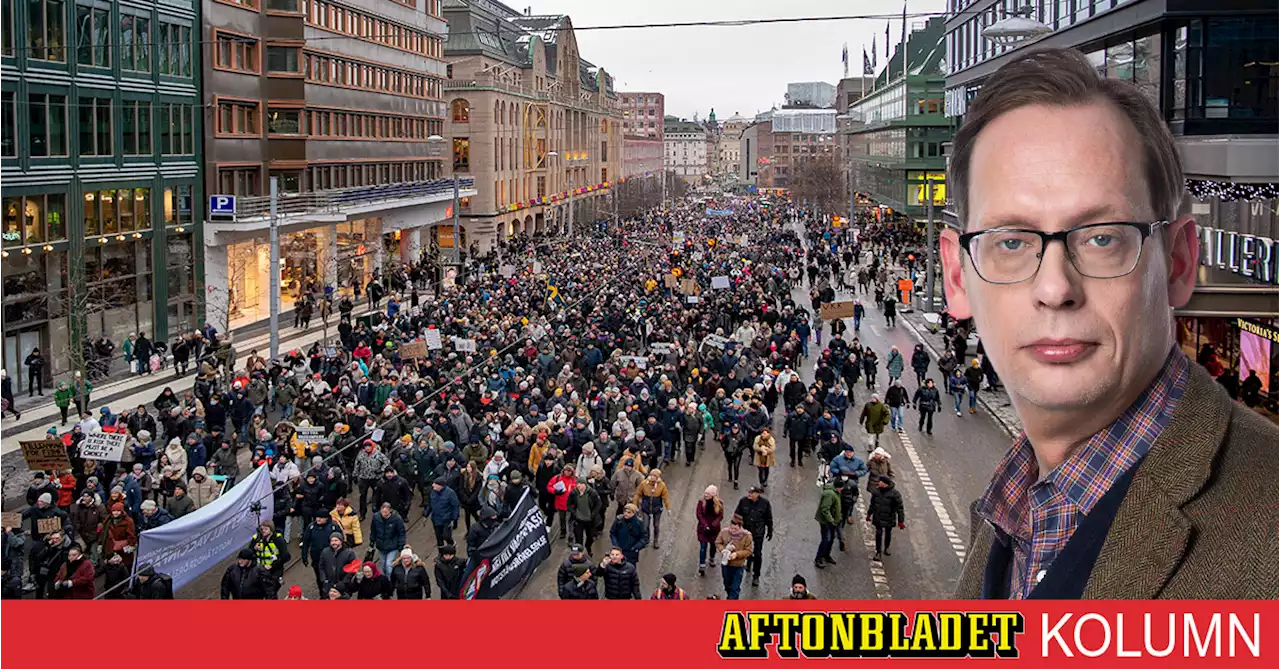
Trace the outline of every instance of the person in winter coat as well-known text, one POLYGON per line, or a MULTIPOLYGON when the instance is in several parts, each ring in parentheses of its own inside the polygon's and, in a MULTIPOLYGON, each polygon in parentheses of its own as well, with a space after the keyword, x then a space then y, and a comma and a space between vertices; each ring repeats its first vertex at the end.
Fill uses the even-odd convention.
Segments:
POLYGON ((814 561, 815 568, 824 569, 827 564, 837 564, 830 554, 837 535, 837 530, 844 520, 841 504, 841 498, 832 482, 824 483, 815 517, 820 527, 820 541, 814 561))
POLYGON ((727 600, 738 600, 747 562, 754 552, 754 543, 752 534, 743 528, 743 517, 735 513, 731 519, 730 526, 721 530, 715 541, 716 551, 720 554, 722 561, 722 574, 727 600))
POLYGON ((662 477, 661 469, 650 469, 649 475, 638 486, 632 501, 651 523, 652 531, 652 540, 651 545, 656 549, 660 540, 660 532, 661 518, 664 510, 670 508, 669 489, 662 477))
POLYGON ((728 478, 735 490, 739 490, 739 469, 743 454, 752 449, 753 445, 748 436, 742 429, 740 424, 734 423, 722 441, 722 448, 727 466, 728 478))
POLYGON ((178 471, 182 472, 182 478, 185 478, 188 466, 188 455, 179 438, 175 437, 169 441, 164 453, 168 458, 168 464, 178 471))
POLYGON ((978 394, 981 389, 984 376, 980 359, 974 359, 969 367, 964 370, 964 376, 967 382, 969 402, 969 414, 976 414, 976 403, 978 394))
POLYGON ((912 399, 912 404, 919 412, 918 430, 931 436, 933 427, 933 414, 939 410, 941 404, 940 395, 932 379, 925 379, 923 386, 917 389, 912 399))
POLYGON ((909 399, 900 379, 892 380, 889 388, 885 394, 885 405, 889 407, 890 417, 890 429, 901 431, 905 429, 904 414, 905 406, 909 404, 909 399))
POLYGON ((599 569, 596 573, 596 578, 604 580, 605 599, 615 600, 641 599, 639 576, 635 564, 626 559, 622 550, 616 547, 610 550, 609 556, 602 561, 599 569))
MULTIPOLYGON (((556 516, 560 518, 560 526, 559 539, 567 539, 569 535, 568 520, 569 498, 577 484, 577 479, 572 465, 565 465, 560 469, 560 473, 550 478, 545 485, 545 489, 552 497, 552 506, 556 516)), ((552 528, 550 519, 548 525, 548 532, 552 528)))
POLYGON ((873 394, 870 399, 864 406, 860 415, 859 424, 865 427, 868 437, 868 451, 872 451, 879 443, 880 436, 889 422, 890 412, 887 406, 880 401, 878 394, 873 394))
POLYGON ((336 501, 333 509, 328 513, 334 525, 338 527, 344 536, 346 544, 354 548, 363 545, 363 536, 360 521, 358 515, 345 497, 340 497, 336 501))
MULTIPOLYGON (((366 506, 370 500, 368 495, 371 490, 375 491, 389 466, 390 462, 386 455, 376 443, 371 440, 366 440, 355 460, 353 474, 359 489, 359 505, 357 510, 361 521, 365 518, 366 506)), ((374 500, 374 509, 378 508, 378 503, 374 500)))
POLYGON ((875 527, 876 552, 872 560, 880 560, 882 555, 892 555, 889 551, 895 521, 898 529, 905 529, 905 513, 903 501, 891 478, 887 476, 880 476, 868 504, 866 520, 875 527))
POLYGON ((187 493, 186 485, 180 483, 175 486, 174 491, 174 495, 166 501, 165 509, 173 519, 180 518, 196 510, 196 507, 194 502, 187 493))
POLYGON ((956 367, 948 378, 948 392, 953 396, 956 415, 959 418, 962 414, 961 410, 964 399, 969 390, 969 384, 963 369, 956 367))
POLYGON ((139 532, 141 532, 165 525, 173 520, 172 515, 165 509, 159 508, 155 501, 148 500, 141 503, 141 515, 139 525, 139 532))
POLYGON ((396 599, 431 599, 431 593, 430 576, 419 558, 408 547, 401 551, 399 559, 390 572, 391 587, 396 599))
POLYGON ((771 428, 764 428, 760 434, 754 439, 753 450, 754 454, 753 463, 757 467, 759 483, 761 487, 767 488, 770 468, 776 465, 776 442, 771 433, 771 428))
POLYGON ((595 467, 604 468, 605 463, 597 452, 594 444, 590 442, 583 444, 581 454, 578 456, 575 467, 575 477, 579 480, 585 481, 589 476, 591 469, 595 467))
POLYGON ((912 353, 910 363, 917 377, 917 382, 918 386, 923 386, 927 375, 930 362, 929 354, 925 350, 923 344, 917 344, 912 353))
POLYGON ((53 578, 53 593, 56 598, 88 600, 94 599, 95 587, 95 573, 92 560, 87 557, 79 545, 73 544, 67 548, 65 561, 58 568, 53 578))
POLYGON ((557 571, 557 587, 558 591, 575 579, 575 567, 582 565, 589 567, 592 566, 589 554, 584 546, 580 544, 572 544, 569 548, 569 554, 562 562, 557 571))
POLYGON ((704 491, 702 498, 695 504, 696 534, 699 544, 699 576, 704 576, 709 557, 714 565, 714 560, 716 553, 713 548, 715 542, 720 532, 724 514, 724 504, 718 496, 718 488, 710 484, 704 491))
POLYGON ((423 511, 423 516, 430 519, 434 529, 437 548, 454 544, 452 532, 459 519, 461 506, 457 495, 453 489, 448 486, 444 477, 434 480, 423 511))
POLYGON ((891 457, 887 451, 878 446, 872 453, 868 461, 866 470, 869 474, 867 487, 867 491, 874 494, 878 488, 878 483, 881 477, 886 477, 893 479, 895 475, 891 462, 891 457))
POLYGON ((210 478, 206 468, 202 466, 192 469, 192 476, 187 485, 187 497, 193 502, 195 510, 201 508, 216 499, 220 493, 220 486, 210 478))
POLYGON ((349 597, 354 594, 358 600, 390 599, 392 595, 392 587, 388 576, 381 571, 377 563, 370 561, 365 561, 359 568, 348 573, 339 589, 340 593, 349 597))
POLYGON ((592 570, 592 565, 584 563, 574 565, 569 572, 570 579, 559 584, 558 593, 561 599, 568 600, 594 600, 599 599, 598 587, 596 581, 596 577, 592 570))
POLYGON ((384 502, 380 507, 378 513, 374 514, 370 531, 372 544, 381 557, 382 564, 389 570, 397 559, 406 542, 406 526, 402 517, 390 504, 384 502))
POLYGON ((900 379, 904 370, 905 363, 902 355, 896 346, 892 346, 889 353, 886 363, 886 369, 890 383, 900 379))
POLYGON ((865 347, 861 360, 862 362, 865 383, 868 390, 874 390, 876 385, 876 378, 878 370, 878 356, 870 346, 865 347))
POLYGON ((688 600, 689 597, 686 591, 676 585, 677 581, 676 575, 672 573, 668 573, 663 575, 659 586, 650 597, 651 600, 688 600))
MULTIPOLYGON (((413 488, 405 478, 397 473, 394 467, 389 466, 384 469, 383 478, 379 482, 374 495, 374 504, 380 508, 384 503, 389 504, 403 517, 408 517, 413 497, 413 488)), ((392 565, 387 565, 384 571, 389 571, 392 565)))
POLYGON ((649 542, 648 530, 645 522, 637 517, 638 511, 634 504, 629 503, 623 508, 623 513, 616 518, 610 530, 610 539, 613 546, 621 551, 628 561, 634 564, 638 564, 640 552, 649 542))
POLYGON ((597 518, 603 511, 604 502, 595 488, 585 479, 578 479, 574 489, 570 493, 568 499, 568 513, 572 530, 573 541, 585 547, 589 556, 598 534, 597 525, 597 518))
POLYGON ((236 562, 228 567, 223 576, 220 589, 222 600, 258 600, 267 599, 267 592, 274 590, 269 586, 273 580, 264 568, 256 563, 254 551, 248 548, 240 549, 236 562))
POLYGON ((624 458, 613 474, 611 480, 614 496, 618 507, 614 515, 622 515, 623 507, 631 502, 640 483, 645 478, 635 467, 636 460, 632 458, 624 458))
POLYGON ((72 526, 75 532, 75 538, 83 548, 84 554, 89 556, 95 563, 99 562, 101 547, 102 535, 108 514, 104 503, 91 491, 86 490, 72 507, 69 514, 72 526))
POLYGON ((343 583, 346 573, 343 569, 348 565, 358 560, 353 550, 345 546, 341 534, 334 533, 329 536, 329 545, 321 551, 315 564, 315 568, 318 584, 318 592, 327 593, 331 588, 336 587, 343 583))
POLYGON ((447 545, 442 547, 434 565, 434 577, 441 599, 459 599, 465 566, 465 560, 458 558, 455 545, 447 545))

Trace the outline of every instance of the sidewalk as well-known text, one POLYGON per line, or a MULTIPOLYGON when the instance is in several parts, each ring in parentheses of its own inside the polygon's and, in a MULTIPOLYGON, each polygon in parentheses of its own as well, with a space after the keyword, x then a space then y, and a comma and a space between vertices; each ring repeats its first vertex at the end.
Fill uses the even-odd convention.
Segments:
MULTIPOLYGON (((1008 394, 1003 390, 989 391, 985 389, 978 393, 978 402, 1012 438, 1016 438, 1023 430, 1022 422, 1013 409, 1008 394)), ((906 325, 916 339, 925 345, 936 362, 943 350, 947 348, 943 333, 931 333, 928 329, 923 313, 919 311, 899 314, 899 321, 906 325)), ((973 359, 973 354, 969 354, 963 362, 968 365, 968 361, 973 359)))

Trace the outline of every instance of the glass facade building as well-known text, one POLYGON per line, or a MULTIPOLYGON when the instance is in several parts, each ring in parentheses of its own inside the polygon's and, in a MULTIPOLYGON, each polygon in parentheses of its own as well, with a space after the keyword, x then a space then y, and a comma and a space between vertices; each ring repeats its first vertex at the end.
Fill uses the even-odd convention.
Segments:
POLYGON ((143 333, 160 341, 200 323, 201 225, 200 141, 203 115, 198 93, 199 52, 197 5, 180 2, 102 2, 97 0, 25 2, 3 1, 0 95, 3 122, 0 158, 3 299, 4 365, 20 391, 28 381, 21 363, 32 348, 39 347, 50 360, 45 373, 54 378, 69 373, 71 354, 88 337, 108 336, 118 347, 130 334, 143 333))

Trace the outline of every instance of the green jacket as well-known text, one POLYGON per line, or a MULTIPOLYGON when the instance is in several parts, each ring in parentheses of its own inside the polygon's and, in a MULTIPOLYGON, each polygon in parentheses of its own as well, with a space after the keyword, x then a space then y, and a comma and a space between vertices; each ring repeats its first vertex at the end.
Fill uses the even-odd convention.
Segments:
POLYGON ((55 405, 61 408, 69 407, 73 397, 73 392, 69 385, 64 382, 59 384, 54 394, 55 405))
POLYGON ((375 405, 379 410, 384 406, 392 391, 396 389, 395 385, 389 383, 385 384, 380 384, 375 387, 374 398, 375 405))
POLYGON ((838 525, 843 517, 841 513, 841 502, 839 493, 836 492, 832 484, 827 484, 823 486, 819 504, 815 516, 815 520, 821 524, 826 525, 838 525))
POLYGON ((889 421, 890 412, 888 406, 883 402, 878 401, 873 403, 869 402, 865 405, 860 416, 859 422, 865 426, 868 433, 875 434, 881 434, 889 421))

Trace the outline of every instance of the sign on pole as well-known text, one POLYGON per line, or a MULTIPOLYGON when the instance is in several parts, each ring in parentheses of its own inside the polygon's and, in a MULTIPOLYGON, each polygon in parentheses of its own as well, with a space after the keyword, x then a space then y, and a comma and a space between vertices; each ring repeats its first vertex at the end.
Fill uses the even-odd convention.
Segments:
POLYGON ((428 352, 427 343, 421 340, 417 340, 405 343, 402 343, 399 349, 401 359, 408 359, 425 358, 428 352))
POLYGON ((61 440, 53 440, 27 441, 20 442, 23 456, 31 471, 58 470, 70 468, 66 447, 61 440))
POLYGON ((846 318, 852 318, 854 314, 854 306, 852 301, 841 301, 824 303, 821 307, 821 318, 828 321, 846 318))
POLYGON ((532 573, 539 564, 551 555, 549 532, 544 519, 530 492, 526 490, 509 517, 493 531, 480 547, 469 549, 467 566, 461 594, 462 600, 497 599, 509 592, 532 573))
POLYGON ((691 278, 686 278, 681 281, 681 292, 686 295, 696 295, 700 294, 700 287, 697 281, 691 278))
POLYGON ((87 435, 85 439, 79 444, 79 454, 80 458, 104 461, 120 462, 123 456, 125 445, 129 435, 122 433, 94 432, 87 435))

